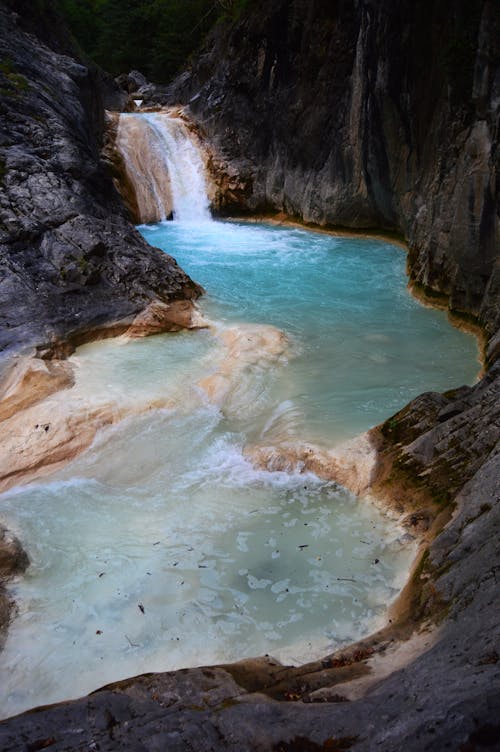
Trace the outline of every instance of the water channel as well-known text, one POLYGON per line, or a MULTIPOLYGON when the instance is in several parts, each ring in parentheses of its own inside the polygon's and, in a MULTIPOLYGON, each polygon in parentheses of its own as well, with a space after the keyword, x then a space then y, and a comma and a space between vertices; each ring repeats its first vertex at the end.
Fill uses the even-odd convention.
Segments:
POLYGON ((297 469, 271 472, 252 462, 255 446, 289 446, 303 440, 328 449, 383 421, 419 393, 473 382, 479 369, 474 338, 451 327, 444 313, 422 306, 406 290, 403 249, 378 239, 341 237, 260 223, 214 222, 205 217, 188 219, 144 225, 139 228, 150 244, 166 249, 207 292, 199 304, 207 328, 131 341, 121 338, 88 344, 72 355, 77 384, 66 393, 71 405, 121 405, 125 419, 99 433, 91 448, 63 469, 35 483, 10 490, 1 496, 0 519, 22 539, 33 564, 11 589, 20 609, 0 658, 0 713, 4 717, 34 706, 81 695, 111 681, 145 672, 229 661, 265 653, 294 664, 323 655, 383 625, 387 609, 403 585, 415 548, 394 521, 338 485, 297 469))

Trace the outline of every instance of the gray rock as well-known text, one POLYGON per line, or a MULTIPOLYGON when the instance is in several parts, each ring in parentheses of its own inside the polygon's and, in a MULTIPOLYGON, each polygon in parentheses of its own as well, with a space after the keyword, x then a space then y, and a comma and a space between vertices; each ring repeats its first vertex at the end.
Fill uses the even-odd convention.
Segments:
POLYGON ((471 6, 442 0, 420 5, 404 0, 395 11, 393 2, 305 3, 301 0, 273 0, 243 14, 240 22, 218 27, 189 73, 182 75, 168 90, 162 100, 186 105, 213 145, 218 161, 215 172, 221 183, 220 204, 221 212, 282 212, 315 224, 394 231, 408 240, 410 277, 428 291, 446 297, 452 310, 478 318, 491 337, 499 327, 500 316, 497 303, 500 289, 497 259, 500 240, 498 217, 498 109, 500 78, 497 71, 500 22, 497 4, 491 0, 480 0, 471 6), (236 190, 228 189, 229 172, 236 169, 240 185, 236 190))
POLYGON ((20 573, 24 572, 29 564, 29 560, 18 539, 2 525, 0 525, 0 581, 4 580, 20 573))
POLYGON ((2 93, 0 104, 0 354, 36 346, 48 352, 55 342, 76 341, 87 333, 139 313, 153 300, 167 301, 196 297, 201 291, 168 255, 147 245, 131 224, 99 155, 104 121, 101 92, 107 79, 101 72, 89 69, 60 51, 66 49, 64 31, 50 30, 49 46, 22 29, 26 21, 33 22, 33 14, 23 13, 15 19, 0 6, 0 86, 2 93))
MULTIPOLYGON (((108 686, 80 700, 30 712, 0 723, 0 746, 4 751, 24 749, 83 750, 300 750, 353 749, 357 752, 384 752, 500 749, 499 525, 499 371, 495 365, 498 283, 492 263, 498 247, 496 175, 498 150, 495 114, 498 17, 493 1, 466 5, 435 0, 430 4, 349 2, 329 3, 271 0, 230 28, 216 28, 212 47, 166 92, 156 91, 157 101, 185 101, 214 143, 225 173, 220 201, 224 211, 282 210, 316 223, 395 230, 409 238, 411 273, 425 287, 448 297, 452 308, 480 319, 490 336, 490 370, 479 384, 444 394, 423 394, 380 428, 381 458, 389 463, 403 489, 417 488, 427 499, 408 520, 411 529, 432 528, 434 538, 412 579, 414 629, 425 630, 439 620, 428 647, 356 699, 345 701, 344 692, 350 679, 366 676, 366 648, 350 661, 327 659, 304 668, 286 669, 270 659, 140 677, 108 686), (335 702, 311 702, 322 690, 335 702)), ((64 330, 64 315, 82 314, 72 296, 72 284, 91 302, 110 273, 114 290, 127 288, 126 301, 145 294, 141 274, 136 288, 132 282, 134 263, 122 250, 134 242, 119 208, 110 212, 110 196, 95 177, 101 174, 92 159, 76 96, 73 110, 54 103, 53 130, 56 139, 63 111, 79 137, 58 149, 43 151, 49 130, 28 150, 29 133, 23 132, 4 145, 16 171, 6 217, 13 227, 6 267, 7 291, 23 322, 18 336, 40 337, 27 323, 28 314, 41 317, 50 332, 64 330), (57 306, 52 300, 60 264, 70 260, 66 299, 57 306), (64 213, 68 198, 85 207, 90 185, 98 198, 89 226, 85 209, 64 213), (101 265, 116 234, 122 232, 115 267, 101 265), (55 222, 47 229, 47 201, 53 190, 55 222), (64 249, 76 244, 83 252, 71 259, 64 249), (33 201, 34 212, 22 211, 23 200, 33 201), (83 178, 79 154, 89 156, 83 178)), ((82 90, 83 72, 56 58, 73 83, 62 81, 70 94, 82 90)), ((92 302, 94 315, 108 316, 104 302, 92 302)), ((17 121, 10 107, 10 128, 16 133, 28 111, 17 121)))
POLYGON ((0 650, 2 650, 6 635, 6 629, 12 616, 14 605, 11 599, 5 589, 5 585, 11 578, 24 572, 29 565, 29 559, 19 540, 2 525, 0 523, 0 650))

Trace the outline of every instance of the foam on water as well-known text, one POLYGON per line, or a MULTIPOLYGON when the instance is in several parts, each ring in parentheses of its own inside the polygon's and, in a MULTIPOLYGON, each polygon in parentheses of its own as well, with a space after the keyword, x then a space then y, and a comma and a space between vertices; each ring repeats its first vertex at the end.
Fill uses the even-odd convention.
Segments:
POLYGON ((241 453, 242 437, 222 430, 220 414, 208 407, 184 416, 164 411, 155 415, 127 420, 120 430, 109 431, 92 450, 64 471, 63 478, 3 496, 3 513, 27 543, 33 565, 14 591, 21 608, 2 656, 2 714, 8 715, 34 705, 79 695, 105 683, 133 674, 231 660, 268 652, 286 661, 299 661, 324 653, 381 624, 387 602, 393 598, 400 584, 398 574, 406 569, 410 552, 398 543, 399 532, 372 509, 335 486, 308 475, 256 471, 241 453))
POLYGON ((1 521, 20 536, 33 564, 11 589, 20 609, 0 658, 0 712, 4 717, 32 706, 78 696, 108 682, 138 673, 233 660, 266 652, 293 663, 319 657, 383 624, 387 606, 403 584, 414 549, 401 541, 402 530, 366 502, 312 475, 256 470, 244 452, 261 440, 273 445, 296 438, 331 445, 379 422, 417 393, 472 381, 477 371, 475 341, 450 327, 442 314, 416 304, 404 289, 404 257, 399 248, 378 241, 342 239, 296 230, 216 222, 180 228, 173 222, 141 229, 153 244, 165 247, 208 291, 202 308, 217 324, 210 330, 157 336, 128 343, 124 338, 85 345, 75 354, 76 384, 63 394, 69 405, 109 403, 131 407, 124 422, 100 433, 90 449, 48 480, 2 494, 1 521))

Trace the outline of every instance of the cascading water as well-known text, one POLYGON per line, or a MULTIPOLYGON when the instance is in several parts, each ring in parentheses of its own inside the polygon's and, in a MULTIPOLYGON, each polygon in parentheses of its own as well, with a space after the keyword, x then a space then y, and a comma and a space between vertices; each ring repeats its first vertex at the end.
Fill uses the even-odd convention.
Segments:
POLYGON ((123 158, 127 175, 133 187, 138 208, 140 222, 164 221, 172 215, 176 221, 196 223, 210 221, 210 214, 203 159, 192 135, 182 119, 176 111, 138 114, 121 114, 119 121, 116 145, 123 158))
POLYGON ((424 308, 408 295, 404 281, 404 258, 399 249, 377 240, 344 238, 267 225, 206 222, 209 217, 202 161, 182 120, 170 114, 121 115, 118 141, 144 222, 165 219, 172 209, 179 222, 162 222, 140 228, 153 245, 170 251, 208 293, 200 303, 213 325, 210 329, 127 341, 121 338, 85 345, 70 360, 75 369, 75 386, 48 399, 55 422, 62 407, 75 420, 117 421, 115 427, 102 431, 88 451, 50 477, 1 495, 1 520, 20 537, 32 561, 29 570, 12 588, 19 610, 0 658, 0 718, 37 705, 78 696, 111 681, 145 672, 230 661, 267 652, 284 661, 296 663, 321 656, 383 625, 387 606, 403 584, 414 549, 402 529, 373 506, 294 464, 295 470, 258 463, 276 449, 285 460, 305 444, 331 447, 387 417, 424 389, 445 389, 475 378, 474 340, 448 326, 444 312, 424 308))

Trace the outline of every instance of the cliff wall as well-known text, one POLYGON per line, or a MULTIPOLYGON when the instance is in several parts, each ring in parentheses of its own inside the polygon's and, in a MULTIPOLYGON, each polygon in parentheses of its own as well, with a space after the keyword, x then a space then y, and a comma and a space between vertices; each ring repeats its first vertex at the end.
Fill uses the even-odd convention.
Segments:
MULTIPOLYGON (((218 27, 207 49, 158 101, 185 102, 211 142, 220 186, 219 207, 222 212, 281 211, 317 224, 395 231, 409 239, 411 275, 426 289, 447 297, 451 308, 479 319, 489 335, 491 362, 494 356, 498 293, 495 259, 498 247, 498 4, 485 0, 470 2, 390 0, 254 0, 236 23, 218 27)), ((0 723, 1 749, 144 749, 297 752, 353 749, 357 752, 444 750, 471 752, 500 748, 499 550, 500 505, 498 499, 500 374, 497 362, 479 383, 444 394, 423 394, 371 435, 381 461, 375 491, 395 496, 414 533, 422 526, 424 552, 413 573, 394 623, 362 643, 306 666, 286 668, 268 657, 231 665, 149 675, 113 684, 82 699, 27 713, 0 723)), ((174 266, 173 283, 160 275, 170 262, 153 254, 146 263, 143 244, 127 224, 96 155, 100 118, 95 86, 87 69, 55 50, 48 31, 47 46, 27 35, 15 18, 1 10, 1 55, 14 62, 2 71, 2 157, 3 275, 0 287, 3 347, 22 341, 38 342, 143 305, 153 295, 185 294, 191 284, 174 266)))
POLYGON ((100 155, 104 116, 102 101, 105 76, 75 60, 68 33, 48 2, 32 3, 0 3, 0 354, 7 354, 32 347, 52 355, 61 343, 89 337, 132 318, 153 302, 197 297, 199 289, 168 256, 148 246, 129 222, 100 155), (38 36, 29 33, 36 29, 38 36))
POLYGON ((500 237, 497 211, 499 194, 499 117, 500 77, 498 71, 500 28, 498 5, 490 0, 428 0, 422 3, 361 0, 255 0, 237 22, 216 28, 205 50, 190 70, 176 81, 169 94, 170 101, 185 103, 214 144, 223 186, 219 207, 224 213, 281 211, 315 224, 395 231, 408 240, 411 278, 430 292, 446 295, 452 310, 479 318, 491 337, 498 327, 499 272, 496 263, 500 237))

